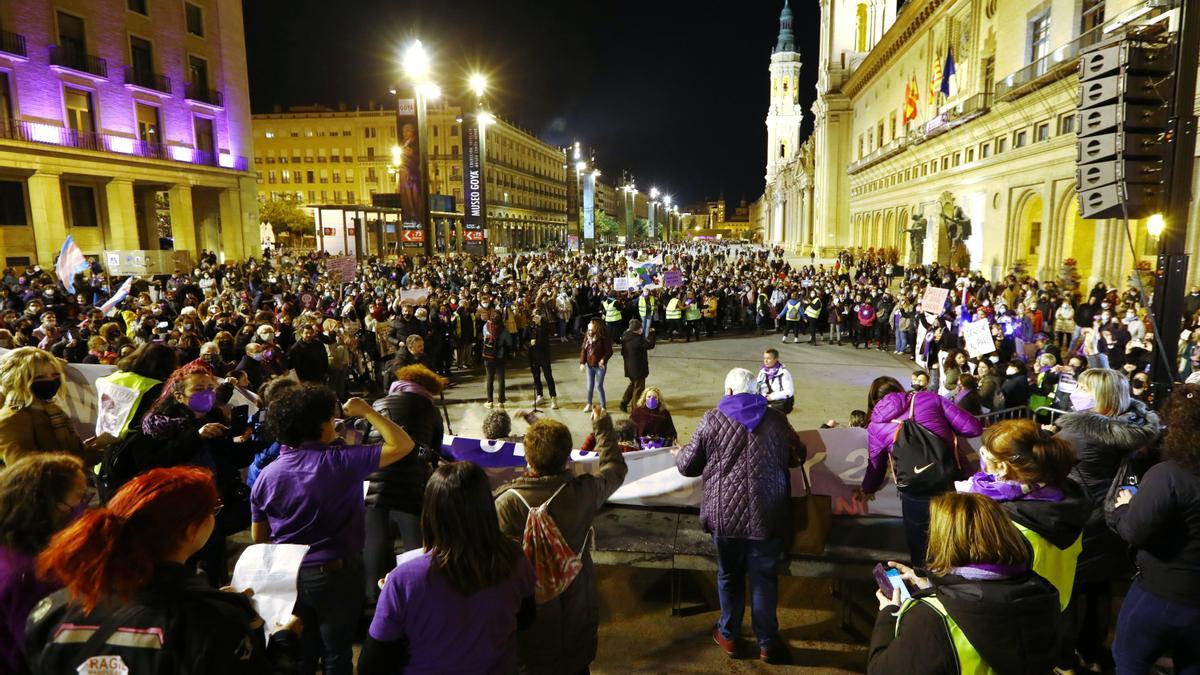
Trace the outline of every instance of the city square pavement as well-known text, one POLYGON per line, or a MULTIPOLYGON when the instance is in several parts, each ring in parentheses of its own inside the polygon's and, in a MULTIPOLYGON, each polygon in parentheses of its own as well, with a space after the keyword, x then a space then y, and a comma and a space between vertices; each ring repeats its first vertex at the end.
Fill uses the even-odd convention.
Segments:
MULTIPOLYGON (((866 643, 839 628, 838 608, 829 579, 780 578, 780 633, 787 639, 799 666, 771 667, 755 659, 748 607, 743 628, 748 659, 731 660, 711 641, 710 630, 718 615, 713 574, 693 573, 685 579, 684 599, 690 603, 704 601, 710 609, 681 618, 672 617, 668 571, 598 566, 601 607, 598 656, 591 670, 597 674, 637 673, 860 672, 866 668, 866 643)), ((797 399, 790 420, 797 429, 813 428, 832 418, 845 425, 850 410, 866 408, 866 391, 872 379, 885 373, 907 382, 912 363, 882 351, 840 346, 781 343, 778 335, 758 336, 734 333, 690 343, 660 341, 651 353, 649 383, 661 388, 683 442, 689 438, 704 412, 714 406, 721 395, 724 376, 734 366, 758 371, 763 348, 775 347, 794 376, 797 399)), ((578 341, 557 346, 554 367, 561 410, 542 409, 545 416, 564 421, 572 430, 577 446, 591 429, 583 410, 584 376, 578 371, 578 341)), ((455 433, 475 437, 485 414, 483 375, 458 376, 459 384, 446 395, 455 433)), ((507 411, 528 410, 533 400, 532 380, 523 353, 509 361, 507 411)), ((620 418, 618 403, 626 385, 619 350, 611 361, 606 385, 611 413, 620 418)), ((860 605, 870 602, 868 580, 864 580, 860 605)), ((526 423, 514 420, 514 434, 524 433, 526 423)), ((860 619, 859 630, 870 630, 860 619)))

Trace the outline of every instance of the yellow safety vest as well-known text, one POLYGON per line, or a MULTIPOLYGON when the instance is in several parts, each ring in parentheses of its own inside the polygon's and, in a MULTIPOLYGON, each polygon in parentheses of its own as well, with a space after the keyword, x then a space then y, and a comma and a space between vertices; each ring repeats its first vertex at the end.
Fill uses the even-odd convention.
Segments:
POLYGON ((667 320, 676 320, 680 319, 682 315, 682 311, 680 308, 680 300, 677 298, 672 298, 668 303, 665 312, 665 316, 667 320))
POLYGON ((639 298, 639 315, 643 317, 652 316, 656 306, 656 300, 653 296, 649 296, 649 313, 647 310, 647 296, 643 296, 639 298))
POLYGON ((805 311, 805 315, 810 319, 814 319, 818 318, 821 312, 821 306, 818 302, 818 304, 810 304, 806 307, 805 311))
POLYGON ((901 622, 906 612, 918 602, 924 603, 936 611, 944 621, 953 646, 961 675, 994 675, 996 671, 986 664, 976 650, 967 639, 964 633, 945 609, 940 600, 935 596, 929 596, 906 601, 901 607, 897 617, 895 635, 899 634, 901 622))
POLYGON ((1065 611, 1070 599, 1074 582, 1078 557, 1082 548, 1082 535, 1080 535, 1068 549, 1061 549, 1034 531, 1014 521, 1013 523, 1030 544, 1033 550, 1032 570, 1050 582, 1058 592, 1060 600, 1060 610, 1065 611))
POLYGON ((620 322, 622 319, 621 311, 617 306, 616 300, 610 299, 602 302, 602 304, 605 310, 605 322, 612 323, 620 322))

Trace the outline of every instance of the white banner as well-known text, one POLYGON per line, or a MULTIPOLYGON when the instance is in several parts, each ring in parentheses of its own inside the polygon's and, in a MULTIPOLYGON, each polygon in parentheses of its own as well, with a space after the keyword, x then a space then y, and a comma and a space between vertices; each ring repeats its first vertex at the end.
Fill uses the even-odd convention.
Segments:
POLYGON ((985 318, 962 325, 961 330, 969 356, 974 358, 995 352, 995 346, 991 334, 989 321, 985 318))

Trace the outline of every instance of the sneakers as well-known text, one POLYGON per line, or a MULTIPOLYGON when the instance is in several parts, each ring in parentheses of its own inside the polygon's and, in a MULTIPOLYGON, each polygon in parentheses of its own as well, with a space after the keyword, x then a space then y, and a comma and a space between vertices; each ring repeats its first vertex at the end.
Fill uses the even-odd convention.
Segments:
POLYGON ((488 409, 492 409, 493 407, 493 403, 492 401, 488 401, 483 405, 488 409))
POLYGON ((588 403, 590 404, 585 404, 582 409, 584 413, 589 412, 590 412, 592 408, 592 404, 588 403))
POLYGON ((544 400, 542 396, 538 395, 539 396, 536 396, 534 401, 532 406, 536 407, 543 404, 544 400))
POLYGON ((714 641, 730 658, 736 657, 737 645, 736 639, 728 639, 723 636, 718 627, 714 625, 712 632, 712 637, 714 641))
POLYGON ((501 411, 505 410, 505 406, 503 401, 496 404, 495 408, 501 411))
POLYGON ((551 400, 551 409, 555 409, 556 411, 560 407, 557 401, 557 397, 552 397, 551 400))
POLYGON ((798 337, 794 337, 793 340, 793 344, 799 344, 800 341, 799 341, 798 337))
POLYGON ((785 334, 781 339, 781 343, 786 343, 787 341, 787 335, 785 334))

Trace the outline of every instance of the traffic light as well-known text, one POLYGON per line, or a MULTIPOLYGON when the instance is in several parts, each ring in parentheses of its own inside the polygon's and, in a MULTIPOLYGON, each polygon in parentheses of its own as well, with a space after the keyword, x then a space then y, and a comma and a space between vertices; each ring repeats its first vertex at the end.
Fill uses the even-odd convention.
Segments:
POLYGON ((1128 37, 1102 42, 1083 53, 1080 61, 1077 136, 1077 161, 1076 182, 1081 218, 1097 219, 1127 216, 1133 219, 1143 218, 1162 209, 1170 147, 1163 130, 1168 128, 1172 90, 1173 52, 1163 44, 1128 37))

